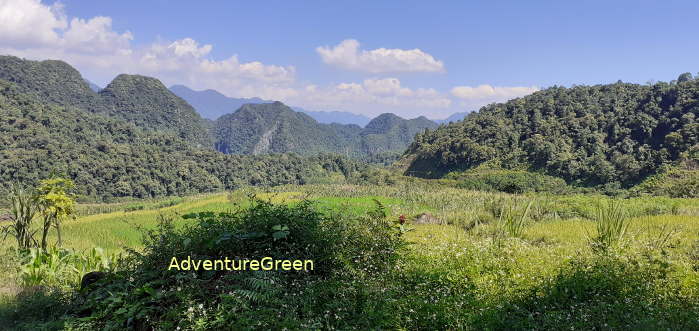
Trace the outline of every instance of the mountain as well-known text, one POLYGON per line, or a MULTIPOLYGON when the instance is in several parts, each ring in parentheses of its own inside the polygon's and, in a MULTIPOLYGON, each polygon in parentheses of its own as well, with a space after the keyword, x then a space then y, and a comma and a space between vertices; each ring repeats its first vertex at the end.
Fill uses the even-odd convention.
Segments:
POLYGON ((100 97, 113 115, 133 123, 143 128, 173 132, 186 141, 190 141, 200 147, 209 147, 213 146, 209 133, 209 128, 207 124, 194 109, 185 101, 168 90, 158 79, 137 75, 120 74, 112 82, 99 92, 100 97))
MULTIPOLYGON (((215 122, 214 133, 216 140, 216 149, 226 154, 260 154, 294 152, 301 154, 315 154, 321 152, 333 152, 338 153, 353 143, 339 134, 333 126, 318 123, 308 115, 294 111, 280 102, 268 104, 246 104, 234 113, 222 116, 215 122)), ((357 126, 354 126, 356 137, 361 129, 357 126)))
POLYGON ((56 60, 34 61, 28 61, 12 56, 0 56, 0 79, 15 84, 15 88, 20 92, 34 95, 41 102, 53 103, 65 106, 77 107, 95 112, 101 112, 106 111, 99 96, 93 91, 78 71, 65 62, 56 60))
POLYGON ((174 85, 169 88, 174 94, 187 101, 203 117, 208 119, 215 120, 221 116, 232 113, 245 104, 251 104, 270 103, 274 101, 265 100, 258 98, 231 98, 224 95, 217 91, 210 89, 200 91, 196 91, 182 85, 174 85))
POLYGON ((552 87, 522 98, 486 106, 462 120, 416 136, 401 163, 406 167, 406 174, 423 177, 440 177, 450 172, 468 170, 483 164, 497 165, 507 168, 523 168, 561 178, 572 184, 584 186, 608 185, 628 187, 684 157, 699 154, 699 80, 685 78, 669 83, 647 85, 620 83, 594 86, 552 87))
MULTIPOLYGON (((245 104, 252 104, 271 103, 274 101, 265 100, 258 98, 232 98, 224 95, 217 91, 211 89, 200 91, 193 90, 183 85, 174 85, 169 88, 173 93, 182 98, 194 107, 201 116, 208 119, 215 120, 221 116, 232 113, 245 104)), ((371 120, 367 117, 353 113, 338 111, 312 111, 297 107, 292 107, 293 110, 307 114, 320 123, 356 124, 363 127, 371 120)))
POLYGON ((384 113, 371 120, 361 132, 362 140, 362 152, 369 154, 375 154, 392 151, 399 151, 404 150, 417 134, 426 130, 436 128, 437 124, 422 116, 414 119, 406 120, 391 113, 384 113))
POLYGON ((460 112, 450 115, 448 118, 439 120, 431 120, 438 124, 448 124, 453 122, 457 122, 465 118, 469 113, 470 112, 460 112))
POLYGON ((193 109, 162 86, 155 78, 121 75, 99 94, 91 90, 76 70, 61 61, 29 61, 11 57, 0 57, 0 195, 4 194, 12 183, 32 185, 54 173, 71 178, 76 184, 76 192, 82 200, 91 201, 99 200, 106 201, 121 197, 151 198, 172 195, 183 195, 227 189, 234 189, 243 185, 260 185, 297 184, 328 176, 351 176, 361 167, 358 163, 338 157, 326 155, 303 157, 296 155, 226 155, 209 148, 199 147, 191 141, 200 135, 196 132, 188 132, 194 125, 182 131, 178 129, 182 121, 198 121, 198 116, 193 116, 193 109))
POLYGON ((336 111, 311 111, 298 107, 292 107, 295 111, 304 113, 310 116, 320 123, 331 124, 331 123, 344 124, 354 124, 363 127, 368 124, 371 119, 363 115, 348 112, 336 111))
POLYGON ((322 152, 328 152, 363 157, 386 152, 401 153, 412 140, 414 135, 428 128, 433 128, 438 125, 423 117, 410 120, 406 120, 392 114, 383 114, 369 122, 365 128, 353 124, 319 123, 306 114, 298 112, 280 102, 268 104, 246 104, 233 114, 224 115, 215 122, 214 133, 216 149, 224 153, 237 154, 283 153, 292 152, 304 155, 310 155, 322 152))

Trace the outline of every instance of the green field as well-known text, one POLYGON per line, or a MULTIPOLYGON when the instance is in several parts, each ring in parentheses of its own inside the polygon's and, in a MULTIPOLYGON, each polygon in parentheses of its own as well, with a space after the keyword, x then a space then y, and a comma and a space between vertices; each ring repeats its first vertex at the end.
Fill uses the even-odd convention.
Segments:
MULTIPOLYGON (((415 286, 414 292, 396 297, 398 307, 415 313, 390 319, 385 328, 438 325, 458 329, 480 326, 499 328, 497 320, 507 315, 522 327, 551 327, 559 323, 581 327, 582 319, 568 315, 577 312, 593 319, 623 326, 623 319, 596 316, 621 309, 632 318, 649 315, 647 323, 634 322, 627 325, 671 326, 692 321, 697 325, 697 304, 682 307, 690 317, 661 313, 673 309, 678 302, 699 298, 699 199, 675 199, 659 197, 646 197, 619 200, 630 216, 628 231, 615 250, 600 255, 591 249, 590 241, 596 234, 594 215, 597 205, 609 197, 588 195, 555 196, 538 194, 516 195, 470 191, 424 181, 410 181, 392 186, 327 185, 281 186, 268 189, 246 189, 230 192, 179 198, 115 204, 79 205, 77 218, 63 223, 64 247, 86 252, 94 247, 102 247, 108 255, 130 249, 141 250, 143 230, 153 229, 161 218, 173 219, 176 228, 194 221, 181 218, 185 214, 209 211, 221 212, 240 210, 249 206, 251 196, 277 204, 297 205, 301 200, 310 200, 321 213, 359 216, 374 208, 377 200, 388 209, 391 221, 404 214, 411 223, 424 213, 431 214, 429 224, 408 224, 411 230, 405 233, 406 248, 401 250, 396 269, 417 279, 401 280, 415 286), (611 271, 610 277, 626 277, 626 272, 639 273, 639 278, 621 279, 631 287, 612 291, 620 299, 634 297, 636 282, 647 281, 637 299, 645 300, 638 309, 614 308, 604 299, 566 299, 572 306, 565 309, 559 306, 558 289, 565 280, 560 277, 576 265, 586 264, 590 277, 598 277, 596 268, 610 261, 619 262, 619 275, 611 271), (498 232, 502 224, 495 210, 509 206, 520 213, 530 204, 520 235, 512 236, 498 232), (523 312, 539 314, 543 319, 527 319, 523 312), (641 271, 626 270, 633 265, 641 271), (419 277, 428 277, 420 284, 419 277)), ((15 246, 11 237, 3 242, 2 302, 4 306, 0 318, 12 318, 8 311, 16 309, 13 297, 23 289, 12 251, 15 246)), ((583 279, 591 288, 578 289, 582 293, 599 291, 592 279, 583 279)), ((370 316, 366 318, 382 320, 386 317, 370 316)))

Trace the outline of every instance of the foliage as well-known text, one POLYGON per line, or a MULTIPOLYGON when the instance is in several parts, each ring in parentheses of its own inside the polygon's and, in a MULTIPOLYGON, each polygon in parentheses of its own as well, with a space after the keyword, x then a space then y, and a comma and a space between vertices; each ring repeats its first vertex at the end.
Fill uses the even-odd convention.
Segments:
POLYGON ((9 193, 10 197, 11 213, 9 221, 12 223, 2 227, 1 231, 4 235, 4 239, 11 234, 17 241, 17 245, 20 250, 26 250, 39 244, 34 237, 37 231, 33 226, 33 222, 36 215, 39 210, 36 194, 23 188, 18 185, 14 185, 9 193))
MULTIPOLYGON (((268 328, 300 328, 309 327, 322 320, 324 304, 312 301, 309 295, 339 289, 340 282, 357 290, 360 280, 370 280, 391 269, 397 261, 398 250, 403 246, 400 231, 386 218, 387 212, 380 204, 376 210, 356 219, 322 214, 307 200, 291 206, 274 204, 254 198, 248 208, 225 213, 203 212, 185 215, 185 219, 197 221, 177 230, 170 221, 164 220, 157 229, 148 233, 143 253, 132 255, 125 269, 117 272, 81 299, 84 304, 78 311, 90 312, 74 323, 90 328, 151 328, 155 327, 192 329, 201 323, 208 328, 228 327, 241 328, 263 327, 268 328), (172 258, 218 259, 223 257, 257 259, 270 256, 276 259, 313 259, 313 271, 304 272, 262 271, 168 271, 172 258), (284 312, 280 319, 278 313, 282 307, 284 312)), ((361 303, 347 297, 344 302, 348 308, 361 303)))
POLYGON ((37 200, 43 220, 41 249, 46 250, 48 245, 47 238, 50 227, 55 227, 58 237, 58 245, 62 245, 61 228, 61 222, 67 218, 73 216, 75 209, 75 196, 70 192, 74 187, 72 180, 58 177, 52 177, 52 178, 41 180, 37 190, 37 200))
POLYGON ((89 272, 96 271, 110 271, 114 269, 118 263, 118 256, 105 254, 101 248, 94 248, 84 253, 77 252, 69 249, 53 247, 46 250, 35 248, 31 249, 24 258, 20 273, 22 285, 26 287, 42 286, 45 287, 56 287, 70 289, 78 289, 81 283, 82 277, 89 272))
POLYGON ((698 144, 697 101, 699 97, 699 80, 693 79, 679 82, 644 85, 621 83, 594 86, 552 87, 525 97, 484 107, 478 112, 469 114, 465 119, 418 135, 405 156, 406 174, 429 178, 440 177, 449 172, 466 170, 497 159, 505 166, 515 168, 522 167, 561 178, 574 185, 591 186, 610 184, 628 187, 655 173, 665 164, 678 160, 682 154, 698 144))
POLYGON ((523 193, 536 192, 565 193, 570 192, 571 188, 567 186, 564 180, 554 177, 531 172, 514 170, 487 170, 481 171, 477 170, 463 173, 450 173, 446 178, 458 180, 458 187, 472 190, 489 191, 496 191, 519 194, 523 193))

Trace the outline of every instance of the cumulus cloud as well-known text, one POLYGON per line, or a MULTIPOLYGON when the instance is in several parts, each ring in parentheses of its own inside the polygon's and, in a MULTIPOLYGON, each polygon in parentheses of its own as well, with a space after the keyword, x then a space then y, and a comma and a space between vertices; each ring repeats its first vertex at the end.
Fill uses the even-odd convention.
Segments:
POLYGON ((451 93, 456 97, 463 99, 473 100, 484 99, 499 99, 503 101, 510 99, 527 95, 535 92, 539 90, 538 87, 533 86, 531 87, 495 87, 488 85, 480 85, 476 87, 460 86, 452 88, 451 93))
POLYGON ((401 49, 390 49, 382 48, 371 50, 359 50, 360 45, 358 41, 353 39, 348 39, 343 41, 335 47, 323 46, 315 48, 317 52, 325 63, 346 69, 374 73, 399 72, 445 72, 443 61, 436 60, 433 56, 418 49, 405 50, 401 49))
POLYGON ((402 116, 411 117, 422 115, 435 115, 435 117, 443 117, 448 116, 448 108, 452 105, 452 101, 447 94, 428 88, 420 88, 414 89, 403 87, 397 78, 369 78, 360 83, 356 82, 341 83, 325 87, 319 87, 315 85, 309 85, 305 87, 304 92, 290 99, 294 104, 328 110, 341 109, 358 109, 360 113, 373 116, 386 112, 394 112, 402 116))
POLYGON ((493 102, 502 102, 519 97, 526 96, 539 90, 539 88, 535 86, 527 87, 496 87, 485 84, 474 87, 466 86, 457 86, 451 89, 451 95, 459 99, 459 106, 473 110, 493 102))
POLYGON ((5 43, 9 43, 26 46, 39 46, 54 45, 60 42, 60 37, 56 30, 62 30, 68 27, 68 23, 59 2, 49 7, 41 4, 39 0, 29 1, 5 0, 0 0, 0 39, 5 43))

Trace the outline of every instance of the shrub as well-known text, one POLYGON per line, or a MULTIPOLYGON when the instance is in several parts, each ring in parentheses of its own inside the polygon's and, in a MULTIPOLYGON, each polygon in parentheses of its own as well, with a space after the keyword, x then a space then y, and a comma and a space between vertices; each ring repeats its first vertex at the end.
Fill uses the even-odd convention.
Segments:
POLYGON ((504 170, 484 170, 464 173, 460 174, 453 174, 447 177, 459 179, 458 187, 466 189, 485 191, 497 191, 518 194, 530 192, 541 192, 564 193, 571 191, 563 179, 541 174, 526 171, 504 170))
POLYGON ((403 243, 400 229, 387 219, 387 210, 381 205, 359 219, 326 215, 317 210, 311 202, 305 201, 289 206, 253 199, 249 207, 226 213, 201 212, 184 216, 193 221, 181 228, 175 227, 171 220, 163 220, 158 228, 147 234, 143 253, 132 253, 128 258, 128 268, 111 274, 83 297, 82 319, 73 321, 76 327, 97 328, 127 328, 148 329, 156 327, 165 329, 184 328, 282 329, 319 328, 337 323, 365 323, 367 317, 363 315, 365 294, 379 288, 373 285, 395 264, 403 243), (183 259, 189 257, 193 260, 230 258, 235 259, 258 259, 262 258, 314 260, 313 271, 168 271, 172 258, 183 259), (331 306, 353 317, 332 322, 323 316, 331 306), (317 302, 317 297, 334 298, 317 302))
POLYGON ((560 269, 556 276, 540 285, 530 289, 520 298, 500 304, 492 309, 485 310, 481 317, 475 320, 474 329, 508 330, 585 329, 641 329, 646 330, 669 329, 696 329, 699 325, 696 315, 698 307, 694 291, 680 291, 682 284, 668 279, 667 275, 671 266, 666 258, 659 258, 640 255, 625 256, 609 255, 596 255, 589 257, 583 256, 576 257, 560 269))

